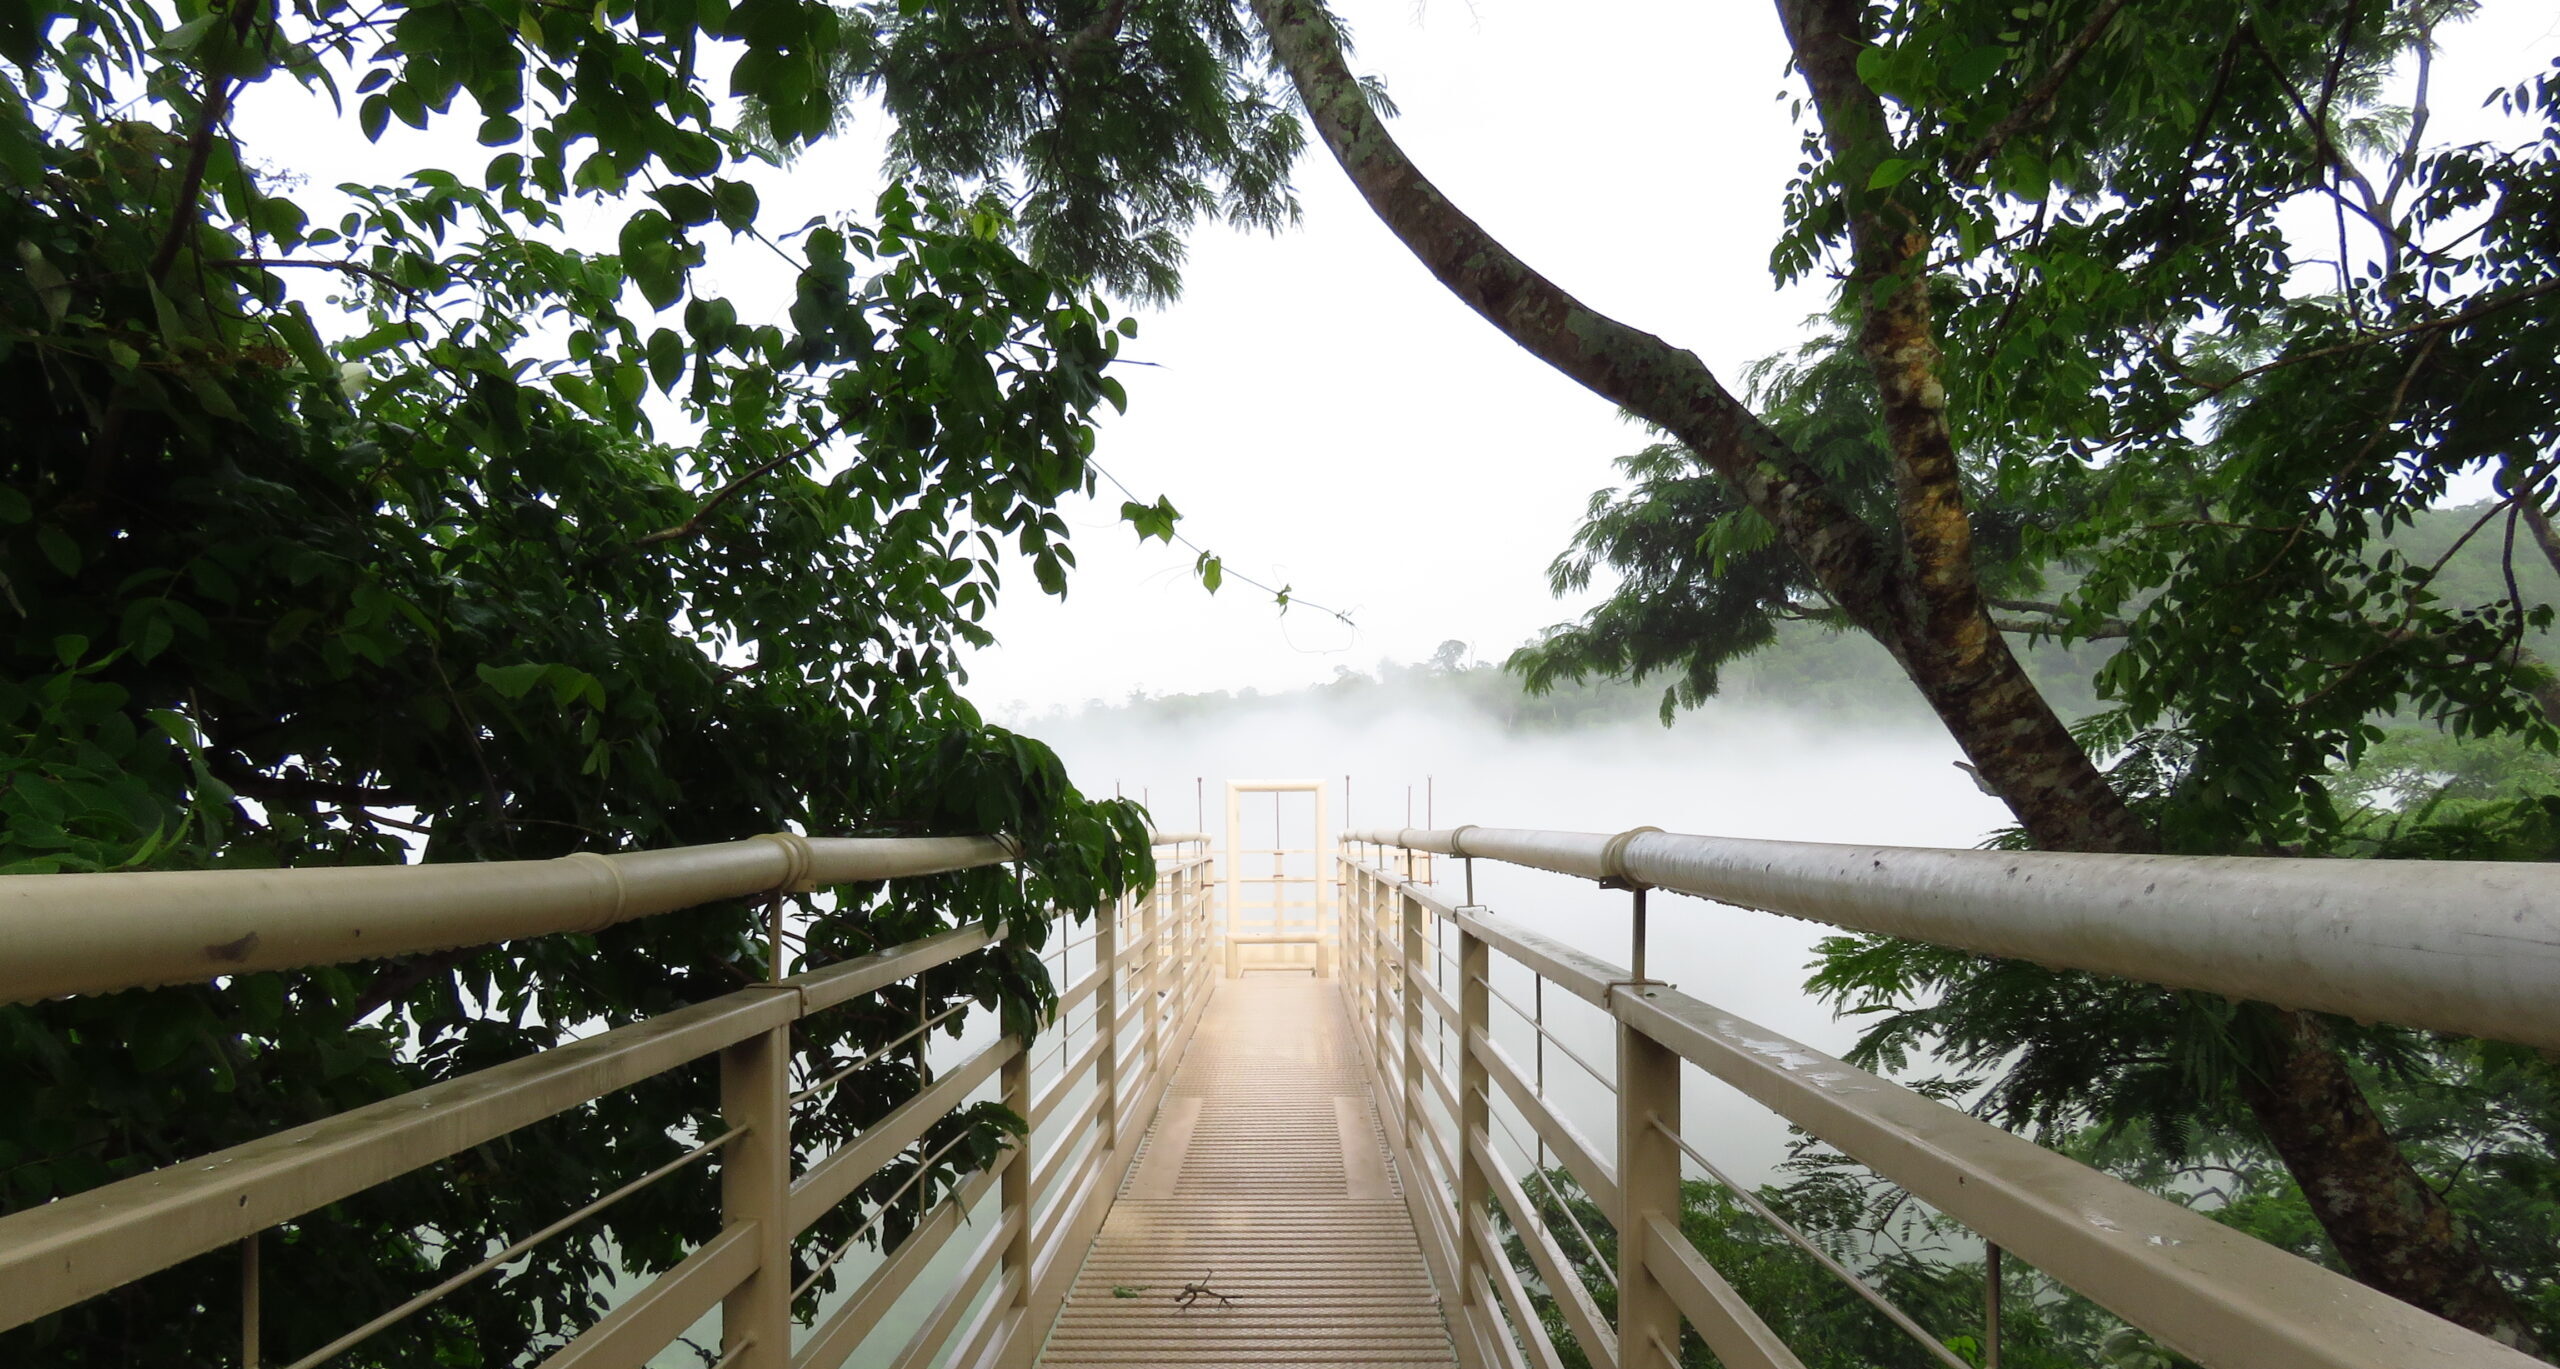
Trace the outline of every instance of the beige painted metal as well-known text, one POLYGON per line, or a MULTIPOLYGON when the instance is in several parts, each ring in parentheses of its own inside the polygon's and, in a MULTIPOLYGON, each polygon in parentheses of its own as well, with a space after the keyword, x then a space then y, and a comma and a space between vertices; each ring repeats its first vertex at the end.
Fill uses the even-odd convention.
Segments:
POLYGON ((1616 835, 1461 827, 1456 829, 1352 832, 1344 839, 1413 847, 1679 891, 1733 905, 1978 952, 2353 1017, 2560 1049, 2560 863, 2129 856, 1834 845, 1669 834, 1645 827, 1616 835))
MULTIPOLYGON (((1100 1034, 1036 1106, 1044 1115, 1088 1069, 1102 1092, 1068 1126, 1056 1161, 1079 1155, 1081 1164, 1032 1167, 1017 1149, 962 1185, 794 1354, 792 1240, 999 1072, 1017 1109, 1027 1107, 1023 1047, 1008 1039, 981 1053, 792 1182, 790 1024, 879 990, 1005 937, 1006 928, 964 927, 836 966, 775 981, 191 1161, 0 1219, 0 1328, 10 1327, 305 1214, 361 1190, 672 1069, 716 1057, 726 1135, 697 1153, 719 1152, 722 1232, 675 1268, 640 1288, 549 1362, 560 1365, 641 1364, 716 1304, 723 1304, 723 1364, 741 1369, 832 1369, 854 1350, 984 1194, 997 1193, 998 1229, 899 1360, 922 1364, 961 1348, 960 1363, 1028 1363, 1032 1328, 1045 1326, 1129 1159, 1115 1139, 1150 1113, 1211 984, 1208 856, 1194 849, 1163 862, 1164 886, 1150 899, 1149 974, 1134 977, 1116 944, 1120 911, 1101 918, 1097 970, 1068 997, 1095 996, 1100 1034), (1037 1249, 1027 1241, 1038 1208, 1040 1234, 1064 1249, 1037 1249), (970 1299, 992 1279, 995 1300, 970 1299)), ((811 843, 795 837, 644 857, 520 863, 501 871, 547 890, 561 866, 628 873, 643 895, 616 903, 625 915, 677 896, 705 899, 770 888, 880 877, 882 860, 923 871, 1004 856, 992 842, 811 843), (787 857, 779 883, 757 861, 772 851, 787 857)), ((408 900, 343 916, 372 952, 396 949, 406 919, 480 883, 415 880, 447 869, 377 871, 408 900)), ((304 932, 337 924, 313 902, 265 954, 278 966, 336 954, 304 932)), ((273 889, 264 874, 150 886, 151 897, 212 892, 215 902, 273 889)), ((539 918, 559 912, 547 894, 512 906, 539 918)), ((254 1333, 255 1272, 244 1283, 244 1334, 254 1333)), ((335 887, 326 879, 289 884, 306 901, 335 887)), ((404 1307, 351 1334, 394 1326, 404 1307)), ((504 934, 531 934, 542 927, 519 919, 504 934)), ((1178 833, 1172 839, 1196 849, 1206 839, 1178 833)), ((0 907, 37 908, 49 894, 0 907)))
POLYGON ((1220 982, 1125 1183, 1047 1340, 1040 1363, 1052 1366, 1228 1365, 1457 1366, 1443 1319, 1439 1288, 1425 1264, 1380 1127, 1344 998, 1333 984, 1293 977, 1257 976, 1220 982), (1204 1295, 1186 1306, 1177 1298, 1192 1283, 1204 1284, 1230 1301, 1204 1295))
MULTIPOLYGON (((1373 947, 1404 944, 1409 1008, 1440 995, 1417 979, 1431 970, 1414 929, 1422 918, 1441 920, 1607 1009, 1617 1024, 1618 1198, 1607 1206, 1620 1231, 1638 1233, 1620 1244, 1618 1347, 1625 1369, 1659 1364, 1685 1316, 1727 1363, 1790 1367, 1794 1359, 1677 1231, 1681 1066, 1703 1069, 2209 1369, 2431 1369, 2524 1369, 2538 1362, 2002 1130, 1658 983, 1632 981, 1625 972, 1478 908, 1456 908, 1374 866, 1345 876, 1362 898, 1349 915, 1373 947), (1390 904, 1406 910, 1402 927, 1389 925, 1380 914, 1390 904)), ((1488 1070, 1465 1088, 1497 1084, 1541 1133, 1561 1122, 1482 1039, 1488 1070)), ((1408 1011, 1402 1041, 1410 1074, 1438 1075, 1417 1049, 1421 1021, 1408 1011)), ((1396 1139, 1419 1156, 1439 1151, 1427 1121, 1396 1139)), ((1974 1333, 1975 1327, 1940 1327, 1938 1334, 1974 1333)))
POLYGON ((1225 806, 1226 844, 1222 867, 1225 911, 1222 936, 1228 978, 1252 969, 1306 969, 1319 978, 1332 978, 1336 946, 1335 850, 1328 816, 1328 783, 1316 780, 1247 780, 1227 782, 1225 806), (1249 794, 1273 796, 1274 848, 1248 848, 1243 845, 1243 800, 1249 794), (1289 846, 1280 834, 1287 821, 1282 796, 1300 793, 1313 797, 1313 825, 1307 847, 1289 846), (1303 878, 1287 869, 1293 856, 1306 856, 1312 864, 1303 878), (1311 887, 1311 900, 1292 900, 1288 891, 1300 883, 1311 887), (1270 857, 1270 873, 1263 875, 1247 856, 1270 857), (1290 914, 1301 906, 1309 915, 1302 920, 1290 914), (1268 888, 1268 900, 1248 894, 1268 888))

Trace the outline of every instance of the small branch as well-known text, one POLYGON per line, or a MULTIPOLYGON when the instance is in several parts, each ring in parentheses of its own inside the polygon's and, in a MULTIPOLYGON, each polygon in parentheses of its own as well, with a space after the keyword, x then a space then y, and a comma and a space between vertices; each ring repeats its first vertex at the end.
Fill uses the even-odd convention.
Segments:
POLYGON ((2061 635, 2067 632, 2076 639, 2091 640, 2129 637, 2130 625, 2120 620, 2105 618, 2086 630, 2073 629, 2066 621, 2071 612, 2063 605, 2051 602, 1987 597, 1985 603, 1990 607, 2013 612, 2043 614, 2046 621, 1993 618, 1994 626, 2005 633, 2061 635))
POLYGON ((641 536, 635 545, 648 546, 692 537, 699 532, 705 518, 738 494, 744 486, 784 465, 806 456, 843 431, 845 424, 840 418, 799 446, 751 468, 722 486, 710 496, 683 523, 641 536))
POLYGON ((2364 335, 2353 340, 2318 348, 2254 367, 2219 382, 2195 381, 2199 388, 2215 396, 2247 380, 2272 371, 2410 335, 2459 326, 2495 312, 2560 289, 2560 277, 2520 289, 2440 319, 2429 320, 2364 335))
POLYGON ((388 966, 378 973, 348 1008, 343 1020, 352 1024, 402 998, 435 975, 449 971, 482 948, 466 947, 440 951, 388 966))
POLYGON ((2016 135, 2049 115, 2049 107, 2073 72, 2128 0, 2104 0, 2085 25, 2063 46, 2046 74, 2029 90, 2014 109, 1994 125, 1952 168, 1952 179, 1964 179, 2016 135))

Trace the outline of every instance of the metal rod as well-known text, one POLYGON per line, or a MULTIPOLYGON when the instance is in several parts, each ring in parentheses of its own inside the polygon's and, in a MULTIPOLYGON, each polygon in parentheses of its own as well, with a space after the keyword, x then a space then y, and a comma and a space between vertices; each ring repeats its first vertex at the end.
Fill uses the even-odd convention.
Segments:
POLYGON ((793 1297, 795 1301, 807 1293, 824 1273, 851 1251, 856 1243, 879 1223, 895 1203, 929 1173, 932 1164, 966 1138, 965 1134, 953 1138, 919 1161, 915 1170, 901 1185, 877 1205, 872 1216, 824 1259, 794 1288, 793 1297))
MULTIPOLYGON (((1615 1287, 1616 1275, 1598 1249, 1596 1242, 1572 1211, 1570 1205, 1542 1165, 1532 1171, 1582 1241, 1594 1267, 1615 1287)), ((1493 1120, 1515 1147, 1526 1153, 1528 1147, 1522 1144, 1518 1134, 1498 1110, 1491 1114, 1493 1120)), ((1543 1148, 1543 1136, 1539 1136, 1538 1143, 1543 1148)))
POLYGON ((1647 979, 1647 889, 1639 885, 1632 892, 1632 943, 1631 974, 1633 979, 1640 981, 1647 979))
MULTIPOLYGON (((1581 1067, 1596 1081, 1614 1094, 1616 1090, 1613 1080, 1598 1069, 1544 1025, 1542 1015, 1534 1015, 1510 998, 1488 984, 1488 988, 1492 995, 1534 1026, 1541 1042, 1552 1041, 1556 1048, 1581 1067)), ((1540 1053, 1539 1077, 1543 1096, 1543 1048, 1540 1053)), ((1539 982, 1542 999, 1543 978, 1539 982)))
POLYGON ((1983 1369, 1999 1369, 2001 1357, 2003 1252, 1997 1243, 1986 1242, 1985 1324, 1983 1369))
MULTIPOLYGON (((1534 1012, 1530 1022, 1533 1027, 1533 1048, 1535 1060, 1534 1090, 1543 1101, 1545 1090, 1545 1067, 1544 976, 1532 971, 1534 1012)), ((1538 1136, 1538 1163, 1542 1169, 1547 1163, 1544 1134, 1538 1136)))
POLYGON ((779 983, 785 977, 783 969, 785 906, 785 892, 777 887, 768 900, 768 982, 779 983))
POLYGON ((242 1241, 241 1331, 243 1369, 259 1369, 261 1361, 262 1326, 262 1307, 261 1233, 253 1233, 242 1241))
POLYGON ((438 1300, 623 1199, 700 1160, 748 1132, 740 1128, 703 1143, 645 1175, 577 1209, 549 1225, 286 1366, 286 1369, 311 1369, 438 1300))
POLYGON ((1709 1175, 1789 1240, 1807 1253, 1856 1294, 1877 1308, 1885 1317, 1938 1360, 1953 1369, 1975 1369, 1866 1282, 1844 1266, 1763 1202, 1757 1194, 1739 1185, 1695 1149, 1685 1138, 1655 1115, 1651 1124, 1665 1134, 1709 1175))
POLYGON ((791 1102, 796 1105, 822 1092, 838 1085, 852 1074, 868 1067, 899 1046, 945 1021, 968 1010, 972 1003, 965 1001, 873 1049, 856 1061, 826 1078, 792 1095, 791 1102))

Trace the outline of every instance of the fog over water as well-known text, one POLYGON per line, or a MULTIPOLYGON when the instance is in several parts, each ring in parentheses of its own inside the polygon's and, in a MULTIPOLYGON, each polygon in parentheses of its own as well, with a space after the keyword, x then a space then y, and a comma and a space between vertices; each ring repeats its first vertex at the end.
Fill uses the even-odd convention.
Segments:
MULTIPOLYGON (((1552 731, 1518 731, 1454 698, 1444 706, 1391 690, 1337 698, 1304 694, 1239 701, 1191 717, 1161 705, 1056 713, 1015 723, 1054 747, 1085 791, 1148 799, 1161 829, 1222 832, 1227 779, 1324 779, 1332 828, 1405 825, 1410 785, 1413 825, 1434 824, 1614 832, 1645 825, 1672 832, 1839 842, 1972 847, 2008 818, 1954 763, 1959 754, 1943 733, 1920 726, 1851 721, 1757 704, 1716 702, 1667 728, 1638 719, 1552 731)), ((1822 926, 1659 892, 1650 901, 1649 973, 1727 1011, 1832 1054, 1846 1050, 1856 1032, 1801 990, 1822 926)), ((1477 902, 1619 965, 1628 962, 1629 896, 1568 877, 1477 861, 1477 902)), ((1786 1126, 1765 1110, 1691 1070, 1686 1108, 1692 1139, 1743 1182, 1764 1181, 1784 1154, 1786 1126)), ((1605 1091, 1553 1050, 1545 1065, 1551 1092, 1585 1132, 1608 1147, 1610 1109, 1605 1091)), ((1604 1071, 1611 1068, 1611 1041, 1603 1015, 1558 991, 1544 999, 1554 1033, 1604 1071)), ((1534 1033, 1497 1003, 1496 1037, 1524 1065, 1535 1058, 1534 1033)), ((1244 800, 1245 846, 1271 845, 1274 799, 1256 794, 1244 800)), ((1496 954, 1495 986, 1525 1005, 1532 1001, 1527 973, 1496 954)), ((1458 903, 1463 888, 1460 862, 1440 861, 1439 892, 1458 903)), ((1286 815, 1291 844, 1302 842, 1312 813, 1302 797, 1286 815)))

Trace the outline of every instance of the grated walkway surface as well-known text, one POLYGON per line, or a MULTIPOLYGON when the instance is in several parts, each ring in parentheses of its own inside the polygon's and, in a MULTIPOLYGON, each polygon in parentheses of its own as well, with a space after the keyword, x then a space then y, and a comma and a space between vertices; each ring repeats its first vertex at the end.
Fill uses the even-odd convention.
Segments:
POLYGON ((1220 982, 1123 1188, 1052 1330, 1041 1363, 1050 1366, 1281 1365, 1455 1367, 1440 1303, 1394 1177, 1337 982, 1262 975, 1220 982), (1192 1281, 1203 1281, 1233 1301, 1202 1297, 1186 1311, 1174 1299, 1192 1281))

